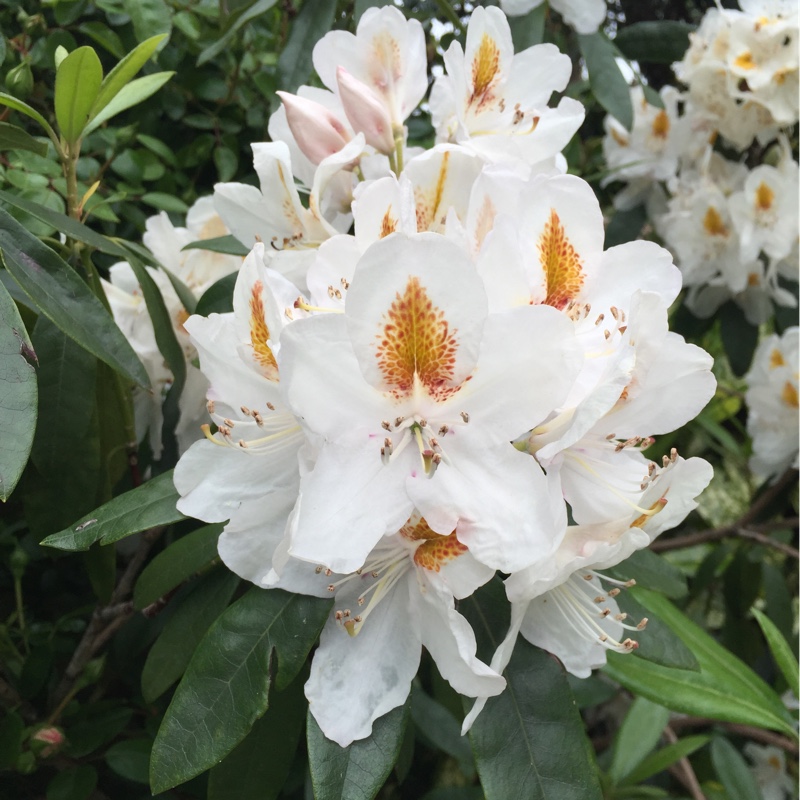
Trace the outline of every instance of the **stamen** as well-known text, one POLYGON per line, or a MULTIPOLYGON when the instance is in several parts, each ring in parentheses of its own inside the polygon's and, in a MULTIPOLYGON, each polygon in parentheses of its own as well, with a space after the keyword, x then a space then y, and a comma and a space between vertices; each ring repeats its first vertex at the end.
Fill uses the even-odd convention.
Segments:
POLYGON ((294 308, 300 309, 306 311, 329 313, 344 313, 343 309, 328 308, 317 306, 313 306, 305 302, 305 301, 302 297, 298 297, 294 303, 294 308))

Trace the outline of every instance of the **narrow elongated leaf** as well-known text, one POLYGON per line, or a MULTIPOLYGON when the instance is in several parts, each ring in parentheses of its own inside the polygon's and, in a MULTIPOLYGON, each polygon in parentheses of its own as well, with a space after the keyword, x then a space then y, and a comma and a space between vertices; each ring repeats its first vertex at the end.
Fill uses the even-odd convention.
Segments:
POLYGON ((200 240, 185 245, 181 250, 200 249, 223 254, 236 255, 244 257, 250 252, 248 248, 232 235, 200 240))
POLYGON ((743 376, 750 367, 759 338, 758 327, 750 324, 745 317, 742 308, 732 301, 728 301, 720 308, 716 315, 720 322, 720 331, 725 351, 732 369, 737 376, 743 376))
POLYGON ((387 779, 398 757, 408 719, 410 704, 408 700, 403 706, 396 708, 374 722, 371 737, 353 742, 346 749, 326 738, 309 710, 307 720, 307 739, 310 769, 315 800, 373 800, 387 779))
POLYGON ((272 686, 267 713, 255 722, 249 734, 220 764, 212 769, 209 775, 207 800, 273 800, 278 797, 289 773, 298 745, 307 711, 307 704, 303 695, 303 688, 307 671, 303 670, 287 688, 279 692, 272 686))
POLYGON ((633 771, 656 746, 669 720, 669 710, 644 698, 640 697, 635 699, 627 714, 616 739, 609 775, 614 783, 618 783, 633 771))
POLYGON ((57 142, 58 138, 54 130, 44 117, 36 110, 24 102, 11 95, 0 92, 0 104, 24 114, 38 123, 45 131, 52 140, 57 142))
POLYGON ((762 612, 755 608, 751 608, 752 612, 762 630, 774 659, 790 688, 796 697, 800 696, 800 668, 796 657, 783 635, 774 623, 762 612))
POLYGON ((149 387, 149 379, 143 365, 103 304, 90 290, 73 269, 8 214, 0 207, 0 250, 7 270, 33 301, 38 309, 65 333, 88 351, 128 378, 144 387, 149 387))
POLYGON ((132 534, 158 526, 167 525, 186 518, 175 507, 179 497, 172 481, 172 471, 161 474, 139 487, 120 495, 89 514, 70 528, 47 537, 41 544, 64 550, 74 551, 85 550, 96 542, 107 544, 115 542, 132 534))
POLYGON ((619 29, 614 40, 615 44, 627 59, 640 61, 669 64, 681 60, 689 45, 689 34, 695 27, 683 21, 671 20, 661 20, 659 21, 643 21, 624 26, 619 29))
POLYGON ((163 792, 199 774, 219 762, 246 736, 255 721, 267 711, 273 656, 277 652, 276 688, 280 689, 288 685, 300 670, 330 611, 331 601, 272 590, 254 588, 235 603, 214 623, 197 649, 166 713, 155 741, 151 761, 151 786, 153 793, 163 792))
POLYGON ((563 667, 553 658, 520 637, 504 676, 509 684, 501 695, 490 698, 469 733, 486 800, 506 800, 517 797, 529 800, 599 800, 602 796, 592 753, 577 706, 572 696, 563 667))
POLYGON ((686 737, 664 747, 649 755, 622 781, 622 785, 636 785, 665 770, 682 758, 686 757, 698 750, 710 741, 711 737, 706 735, 699 735, 686 737))
POLYGON ((217 558, 217 541, 223 527, 222 523, 205 526, 182 537, 156 556, 142 572, 135 586, 133 597, 135 608, 142 609, 154 602, 217 558))
POLYGON ((520 52, 543 41, 545 20, 549 6, 543 3, 522 16, 508 17, 515 51, 520 52))
POLYGON ((184 308, 190 315, 194 313, 197 305, 197 299, 188 287, 176 276, 168 269, 162 266, 161 268, 167 276, 184 308))
POLYGON ((233 310, 233 293, 238 273, 232 273, 218 280, 207 289, 198 302, 195 311, 198 315, 207 316, 211 313, 225 313, 233 310))
POLYGON ((114 116, 146 100, 161 88, 175 73, 171 71, 165 71, 147 75, 133 80, 123 86, 111 100, 97 113, 93 117, 86 127, 85 133, 89 133, 114 116))
POLYGON ((48 148, 47 144, 36 139, 29 134, 24 130, 14 125, 4 122, 0 122, 0 149, 26 150, 37 154, 44 158, 47 154, 48 148))
POLYGON ((79 140, 90 117, 90 112, 98 95, 103 78, 102 66, 98 57, 93 48, 86 46, 75 49, 61 62, 56 73, 55 92, 55 113, 61 134, 70 144, 79 140))
POLYGON ((224 32, 210 45, 205 48, 199 55, 197 61, 197 67, 209 61, 228 47, 231 41, 242 27, 270 9, 276 4, 277 0, 257 0, 248 7, 242 10, 229 23, 224 32))
POLYGON ((239 577, 226 569, 219 569, 196 581, 172 615, 150 650, 141 675, 142 695, 148 704, 161 696, 171 685, 180 679, 188 665, 197 646, 210 626, 226 608, 239 582, 239 577))
POLYGON ((603 570, 603 572, 621 580, 635 579, 638 585, 660 593, 672 599, 679 599, 686 596, 688 589, 685 575, 665 558, 647 549, 636 551, 628 558, 617 566, 603 570))
POLYGON ((91 110, 90 119, 94 117, 111 102, 114 97, 128 84, 155 52, 161 42, 166 38, 166 34, 159 34, 149 38, 142 42, 122 59, 111 71, 102 82, 101 86, 91 110))
POLYGON ((580 49, 588 70, 591 89, 600 105, 630 131, 633 124, 633 109, 630 96, 630 89, 616 61, 616 52, 614 46, 603 33, 598 31, 597 33, 578 35, 580 49))
POLYGON ((711 744, 711 759, 718 776, 725 789, 730 800, 763 800, 763 795, 746 761, 734 746, 725 738, 719 736, 714 738, 711 744))
POLYGON ((98 21, 90 21, 79 24, 78 30, 88 36, 107 51, 119 59, 123 58, 125 54, 125 50, 119 37, 116 33, 103 23, 98 21))
POLYGON ((16 486, 29 457, 36 427, 38 390, 36 372, 33 365, 36 359, 28 334, 14 301, 0 282, 0 439, 3 443, 0 453, 0 500, 6 501, 16 486))
POLYGON ((461 735, 460 723, 449 710, 433 699, 419 687, 415 687, 411 699, 411 714, 420 738, 431 746, 442 750, 457 760, 462 771, 469 779, 475 775, 474 757, 467 738, 461 735))
POLYGON ((278 60, 278 66, 281 78, 281 84, 287 91, 294 92, 310 76, 312 69, 312 52, 315 44, 330 30, 334 20, 336 8, 329 0, 306 0, 295 18, 285 47, 278 60))

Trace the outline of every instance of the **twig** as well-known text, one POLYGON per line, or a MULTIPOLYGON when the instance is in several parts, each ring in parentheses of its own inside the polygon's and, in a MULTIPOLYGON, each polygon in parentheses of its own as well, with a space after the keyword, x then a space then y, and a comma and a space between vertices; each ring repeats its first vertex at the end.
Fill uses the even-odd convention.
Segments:
POLYGON ((673 719, 670 724, 673 730, 678 730, 709 727, 715 725, 720 725, 730 732, 752 740, 775 746, 795 756, 800 755, 800 746, 790 738, 774 732, 753 726, 738 723, 722 722, 709 718, 688 716, 673 719))
MULTIPOLYGON (((694 800, 706 800, 698 780, 689 760, 687 757, 683 757, 673 766, 672 771, 690 793, 694 800)), ((664 736, 671 745, 678 741, 678 737, 668 724, 664 730, 664 736)))

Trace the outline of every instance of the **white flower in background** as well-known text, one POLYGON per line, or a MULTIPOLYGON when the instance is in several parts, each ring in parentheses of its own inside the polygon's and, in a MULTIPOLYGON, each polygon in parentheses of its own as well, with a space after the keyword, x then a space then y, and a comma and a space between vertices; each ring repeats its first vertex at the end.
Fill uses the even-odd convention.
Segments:
POLYGON ((547 104, 552 93, 566 88, 572 68, 570 60, 551 44, 537 45, 515 55, 508 21, 503 13, 495 7, 477 7, 472 14, 467 32, 465 47, 454 41, 444 55, 446 74, 436 79, 430 97, 431 114, 438 140, 456 142, 489 160, 506 162, 516 160, 532 165, 552 158, 565 146, 583 121, 584 111, 582 104, 570 98, 562 98, 557 108, 549 108, 547 104))
POLYGON ((753 454, 750 461, 750 467, 754 475, 762 480, 779 476, 787 469, 798 464, 798 351, 800 328, 791 326, 782 336, 772 335, 761 341, 756 351, 751 369, 746 376, 747 391, 745 396, 748 408, 747 430, 753 440, 753 454))
MULTIPOLYGON (((566 24, 572 27, 580 34, 590 34, 595 32, 606 19, 606 0, 550 0, 549 4, 552 9, 561 14, 566 24)), ((525 14, 542 4, 543 0, 501 0, 500 7, 508 16, 517 16, 525 14)))
MULTIPOLYGON (((121 261, 110 268, 110 282, 102 281, 115 320, 144 364, 152 385, 152 392, 136 391, 134 403, 137 435, 141 438, 149 431, 149 443, 156 459, 162 452, 161 434, 163 398, 174 378, 158 348, 152 323, 137 279, 129 264, 121 261)), ((175 227, 165 212, 147 220, 143 241, 162 266, 183 282, 197 300, 217 280, 239 269, 241 258, 200 249, 182 250, 186 245, 196 241, 217 238, 228 234, 228 230, 214 209, 211 198, 200 198, 189 210, 185 227, 175 227)), ((200 424, 205 420, 205 394, 208 384, 192 362, 197 354, 184 327, 188 315, 170 280, 162 270, 148 268, 148 272, 161 292, 177 338, 186 356, 187 378, 179 403, 180 417, 175 430, 180 453, 200 436, 200 424)))
POLYGON ((744 752, 753 765, 751 771, 759 787, 763 800, 787 800, 797 797, 797 782, 788 774, 784 751, 777 747, 759 745, 749 741, 744 747, 744 752))

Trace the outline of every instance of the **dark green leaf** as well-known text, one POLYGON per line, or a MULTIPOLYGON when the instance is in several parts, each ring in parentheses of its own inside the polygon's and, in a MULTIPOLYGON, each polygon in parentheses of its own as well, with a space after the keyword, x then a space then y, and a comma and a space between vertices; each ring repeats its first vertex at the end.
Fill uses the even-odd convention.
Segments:
POLYGON ((800 697, 800 669, 797 658, 781 632, 767 616, 756 608, 751 608, 752 612, 762 630, 774 659, 795 697, 800 697))
POLYGON ((628 60, 669 64, 681 60, 689 46, 689 34, 695 27, 683 21, 671 20, 637 22, 620 28, 613 42, 628 60))
POLYGON ((148 784, 149 766, 152 743, 150 739, 133 739, 116 743, 106 752, 105 757, 106 762, 112 771, 124 778, 132 782, 148 784))
POLYGON ((658 750, 647 757, 631 772, 627 776, 622 783, 626 785, 636 785, 665 770, 679 760, 691 754, 705 745, 712 737, 704 735, 690 736, 668 745, 658 750))
POLYGON ((115 542, 132 534, 158 526, 167 525, 186 518, 175 508, 179 497, 172 481, 172 471, 162 474, 142 485, 117 497, 89 514, 72 527, 47 537, 41 544, 68 551, 85 550, 96 542, 107 544, 115 542))
POLYGON ((361 17, 368 8, 377 7, 381 7, 385 4, 384 0, 355 0, 354 9, 354 20, 357 24, 361 17))
POLYGON ((578 38, 581 52, 585 61, 593 94, 602 107, 630 131, 633 124, 633 111, 628 83, 622 74, 616 60, 616 52, 614 46, 601 31, 593 34, 579 34, 578 38))
POLYGON ((482 786, 487 800, 507 800, 512 797, 530 800, 598 800, 602 797, 591 750, 576 703, 573 698, 563 669, 556 659, 519 638, 504 676, 509 684, 501 695, 490 698, 469 732, 482 786))
POLYGON ((672 599, 679 599, 686 596, 688 589, 685 575, 665 558, 647 549, 636 551, 628 558, 618 565, 602 571, 620 580, 635 579, 638 585, 660 593, 672 599))
POLYGON ((36 238, 30 234, 4 210, 0 208, 0 249, 7 270, 33 301, 38 309, 65 333, 88 351, 128 378, 144 387, 149 387, 149 379, 143 365, 103 304, 90 290, 73 269, 36 238))
POLYGON ((61 62, 56 73, 55 92, 55 112, 61 135, 70 143, 76 143, 81 137, 84 129, 90 118, 90 113, 97 97, 103 78, 102 64, 92 47, 84 46, 73 51, 61 62))
POLYGON ((440 749, 457 760, 464 775, 471 779, 475 774, 474 758, 467 738, 461 735, 461 725, 452 713, 417 686, 412 693, 411 702, 411 715, 421 740, 436 749, 440 749))
POLYGON ((248 7, 244 7, 229 19, 225 31, 211 44, 201 51, 197 60, 197 67, 209 61, 229 47, 231 42, 242 27, 270 9, 276 4, 277 0, 257 0, 248 7))
POLYGON ((168 269, 162 266, 161 268, 167 276, 175 291, 181 303, 188 314, 194 314, 197 306, 197 300, 191 290, 176 276, 168 269))
POLYGON ((4 714, 0 720, 0 771, 13 769, 21 751, 23 734, 25 727, 23 720, 17 713, 11 711, 4 714))
POLYGON ((102 47, 117 58, 122 58, 125 54, 124 48, 120 39, 116 33, 103 23, 99 21, 89 21, 80 24, 78 30, 85 34, 102 47))
POLYGON ((544 36, 544 26, 548 8, 546 4, 542 3, 524 15, 509 17, 509 23, 515 52, 520 52, 532 46, 542 43, 544 36))
POLYGON ((212 313, 225 313, 233 310, 233 293, 238 273, 232 273, 218 280, 207 289, 198 302, 194 312, 205 317, 212 313))
POLYGON ((615 785, 619 783, 635 769, 656 746, 669 720, 669 710, 644 698, 640 697, 634 700, 616 737, 611 764, 608 773, 615 785))
POLYGON ((279 590, 265 590, 254 588, 235 603, 215 622, 197 649, 166 713, 154 745, 151 766, 151 786, 154 793, 162 792, 197 775, 220 761, 246 736, 253 724, 267 710, 273 654, 277 651, 276 687, 280 689, 288 685, 301 668, 329 613, 331 601, 286 593, 279 590))
POLYGON ((54 142, 58 142, 58 138, 53 129, 44 117, 40 113, 24 102, 8 94, 0 92, 0 104, 20 112, 33 119, 40 125, 54 142))
POLYGON ((4 286, 0 283, 0 439, 3 443, 0 453, 0 500, 6 501, 13 491, 28 460, 34 437, 37 415, 37 378, 35 369, 36 357, 25 327, 14 302, 4 286))
POLYGON ((195 582, 169 619, 149 653, 141 675, 142 694, 146 702, 153 702, 183 675, 197 646, 211 625, 227 607, 239 582, 239 577, 226 569, 219 569, 195 582))
POLYGON ((217 541, 223 527, 222 523, 205 526, 182 537, 156 556, 141 573, 134 590, 134 604, 137 609, 142 609, 154 602, 217 558, 217 541))
POLYGON ((729 800, 762 800, 763 796, 757 782, 747 763, 735 747, 725 738, 718 736, 711 741, 711 758, 716 772, 727 793, 729 800))
POLYGON ((345 748, 326 738, 309 710, 307 719, 307 739, 310 768, 315 800, 374 800, 391 772, 399 754, 409 714, 409 704, 408 700, 402 707, 396 708, 374 722, 371 736, 354 742, 345 748))
POLYGON ((86 128, 86 133, 89 133, 114 116, 146 100, 161 88, 175 73, 170 71, 164 71, 143 76, 135 79, 124 85, 107 105, 92 118, 86 128))
POLYGON ((306 714, 307 704, 303 695, 303 687, 306 675, 305 670, 286 688, 279 693, 273 686, 270 692, 269 707, 265 715, 256 721, 247 737, 217 766, 210 771, 207 800, 273 800, 277 798, 285 782, 298 746, 306 714))
POLYGON ((190 243, 184 246, 181 250, 199 249, 219 253, 245 257, 250 251, 243 245, 233 235, 227 235, 221 237, 205 239, 190 243))
POLYGON ((746 319, 742 308, 733 301, 729 301, 721 307, 717 313, 720 323, 720 330, 725 351, 732 369, 737 376, 742 376, 748 371, 759 339, 758 327, 750 324, 746 319))
MULTIPOLYGON (((638 238, 648 218, 647 211, 642 204, 632 209, 626 210, 616 210, 606 228, 605 248, 609 248, 632 241, 638 238)), ((613 172, 609 174, 613 177, 613 172)))
POLYGON ((170 34, 172 26, 172 11, 166 0, 123 0, 123 8, 130 17, 133 24, 137 40, 143 43, 159 34, 170 34))
POLYGON ((278 60, 278 65, 282 89, 294 93, 300 85, 306 82, 312 71, 312 53, 314 46, 331 28, 335 17, 336 5, 328 0, 305 0, 298 14, 294 19, 286 45, 278 60))
POLYGON ((48 151, 48 146, 46 142, 42 142, 34 138, 23 129, 8 123, 0 122, 0 149, 5 150, 9 149, 14 150, 25 150, 33 152, 40 156, 45 157, 48 151))
POLYGON ((96 770, 92 766, 82 765, 81 766, 71 767, 57 774, 47 787, 47 800, 87 800, 95 789, 98 778, 96 770))
POLYGON ((96 703, 82 706, 79 710, 77 719, 70 718, 66 723, 67 746, 69 755, 75 758, 80 758, 93 752, 117 736, 128 724, 132 716, 132 710, 124 708, 96 703))

